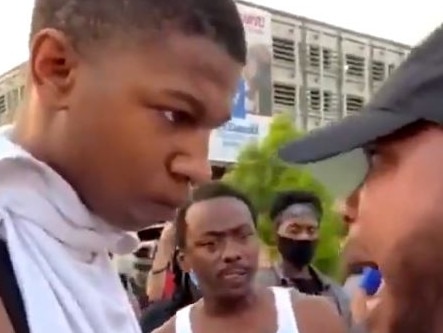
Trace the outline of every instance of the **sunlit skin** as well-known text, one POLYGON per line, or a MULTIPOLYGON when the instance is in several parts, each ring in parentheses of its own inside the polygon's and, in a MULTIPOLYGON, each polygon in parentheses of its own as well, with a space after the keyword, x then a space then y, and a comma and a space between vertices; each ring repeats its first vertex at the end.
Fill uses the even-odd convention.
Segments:
POLYGON ((126 229, 139 229, 174 217, 176 207, 187 199, 190 185, 208 181, 212 175, 208 158, 209 131, 230 119, 231 104, 243 66, 234 60, 219 46, 207 38, 187 36, 172 33, 148 43, 105 43, 96 48, 92 47, 86 52, 78 52, 62 32, 45 28, 35 35, 30 45, 29 80, 29 102, 18 120, 13 139, 39 159, 49 164, 73 186, 84 203, 94 212, 115 226, 126 229))

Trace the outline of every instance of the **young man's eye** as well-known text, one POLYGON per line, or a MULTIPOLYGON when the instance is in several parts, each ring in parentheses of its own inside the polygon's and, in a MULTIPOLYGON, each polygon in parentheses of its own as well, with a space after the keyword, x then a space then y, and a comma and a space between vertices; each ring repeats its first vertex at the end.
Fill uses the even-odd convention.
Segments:
POLYGON ((189 113, 180 111, 165 111, 164 114, 167 119, 171 122, 180 125, 191 125, 195 124, 195 120, 189 113))
POLYGON ((247 233, 243 233, 239 234, 239 239, 242 240, 248 240, 255 235, 254 234, 253 232, 245 232, 247 233))
POLYGON ((198 246, 207 250, 210 252, 212 252, 216 251, 217 247, 217 243, 214 241, 204 241, 206 242, 201 242, 198 246))

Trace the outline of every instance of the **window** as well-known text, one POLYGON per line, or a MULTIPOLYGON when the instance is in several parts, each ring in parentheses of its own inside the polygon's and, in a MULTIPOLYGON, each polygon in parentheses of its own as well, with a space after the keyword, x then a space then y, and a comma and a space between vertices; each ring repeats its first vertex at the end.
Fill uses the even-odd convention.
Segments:
POLYGON ((281 84, 276 82, 273 86, 273 91, 274 103, 276 106, 295 107, 296 103, 296 87, 292 85, 281 84))
POLYGON ((372 61, 371 70, 371 77, 373 81, 384 81, 386 75, 385 64, 384 62, 378 61, 372 61))
POLYGON ((332 50, 325 48, 323 48, 322 51, 323 63, 323 67, 325 70, 329 70, 332 69, 332 60, 333 56, 332 54, 332 50))
POLYGON ((346 108, 347 112, 353 113, 354 112, 359 112, 362 108, 364 104, 364 98, 360 96, 352 95, 347 95, 346 98, 346 108))
POLYGON ((316 68, 320 68, 321 58, 321 48, 318 46, 313 45, 309 45, 308 48, 308 58, 309 66, 312 67, 316 68))
POLYGON ((325 113, 329 113, 330 112, 334 109, 333 105, 333 101, 332 94, 330 91, 323 91, 323 110, 325 113))
POLYGON ((0 114, 2 114, 6 112, 7 110, 6 103, 6 99, 4 95, 1 95, 0 98, 0 114))
POLYGON ((313 111, 320 111, 321 109, 321 91, 318 89, 311 89, 308 91, 308 95, 309 109, 313 111))
POLYGON ((346 66, 346 71, 347 75, 357 77, 364 77, 365 61, 366 60, 362 57, 350 54, 346 54, 345 58, 346 66))
POLYGON ((280 62, 284 62, 294 64, 295 62, 295 45, 294 41, 287 39, 273 37, 273 57, 275 61, 280 62))
POLYGON ((329 113, 335 109, 335 101, 333 93, 330 91, 322 91, 319 89, 310 89, 308 92, 308 97, 309 107, 310 111, 316 111, 312 113, 318 113, 322 110, 325 113, 329 113))
POLYGON ((308 62, 310 67, 315 68, 320 68, 321 63, 324 70, 332 70, 334 63, 333 63, 336 58, 334 60, 334 54, 332 50, 327 48, 322 47, 315 45, 309 45, 308 50, 308 62))

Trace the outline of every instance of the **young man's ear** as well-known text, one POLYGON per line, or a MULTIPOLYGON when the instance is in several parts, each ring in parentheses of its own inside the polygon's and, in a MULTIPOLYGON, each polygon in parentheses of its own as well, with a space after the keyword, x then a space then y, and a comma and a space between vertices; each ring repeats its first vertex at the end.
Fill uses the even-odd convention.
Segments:
POLYGON ((177 260, 178 264, 182 271, 187 272, 188 272, 192 269, 191 268, 188 262, 187 258, 185 254, 182 250, 179 250, 177 254, 177 260))

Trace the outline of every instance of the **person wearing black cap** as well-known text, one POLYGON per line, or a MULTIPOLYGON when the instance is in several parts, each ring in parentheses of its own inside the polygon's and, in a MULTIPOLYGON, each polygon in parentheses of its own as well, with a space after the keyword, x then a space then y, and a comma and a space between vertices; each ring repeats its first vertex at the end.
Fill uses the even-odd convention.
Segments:
POLYGON ((310 192, 293 190, 278 193, 271 206, 270 217, 274 224, 278 250, 282 258, 282 263, 267 270, 260 270, 257 275, 257 283, 270 286, 275 285, 295 288, 304 294, 325 296, 333 302, 340 314, 350 326, 352 322, 350 310, 349 300, 340 286, 331 279, 320 272, 311 264, 317 245, 320 225, 323 213, 322 203, 316 195, 310 192))
POLYGON ((316 130, 281 149, 280 157, 289 163, 308 164, 319 179, 323 179, 336 195, 357 195, 355 203, 346 207, 350 220, 350 236, 355 244, 361 244, 368 249, 371 261, 377 264, 383 274, 384 286, 379 292, 380 302, 368 320, 374 332, 398 333, 403 332, 430 333, 443 331, 443 205, 443 25, 435 30, 423 43, 414 49, 406 60, 375 95, 360 114, 348 117, 333 125, 316 130), (324 171, 327 165, 329 173, 324 171))

